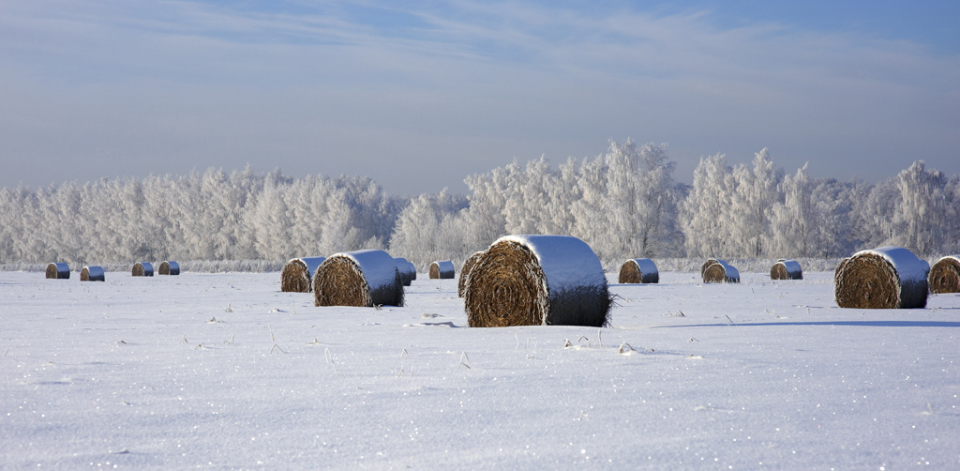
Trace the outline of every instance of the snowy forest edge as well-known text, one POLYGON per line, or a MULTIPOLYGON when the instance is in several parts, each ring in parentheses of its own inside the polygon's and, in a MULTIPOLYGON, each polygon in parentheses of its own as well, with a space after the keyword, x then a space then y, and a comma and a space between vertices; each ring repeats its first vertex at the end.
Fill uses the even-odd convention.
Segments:
POLYGON ((33 190, 24 187, 0 189, 0 270, 39 270, 43 263, 65 261, 76 271, 83 265, 102 265, 109 271, 127 271, 134 261, 181 260, 185 271, 276 271, 290 258, 377 247, 414 262, 421 272, 434 260, 452 259, 456 264, 502 235, 527 233, 570 234, 588 242, 610 272, 627 258, 653 257, 663 271, 695 271, 706 256, 737 260, 744 271, 766 271, 776 258, 801 258, 809 271, 832 270, 838 259, 861 249, 890 245, 904 246, 924 258, 960 252, 960 177, 926 169, 922 160, 879 184, 809 178, 806 166, 790 173, 776 167, 766 148, 756 154, 751 165, 730 166, 722 154, 702 158, 694 173, 692 186, 674 181, 674 166, 663 145, 637 145, 630 141, 611 144, 606 154, 580 161, 569 159, 555 168, 544 158, 521 165, 517 162, 466 178, 468 196, 443 192, 408 198, 387 195, 377 183, 366 177, 285 176, 278 170, 263 174, 248 169, 228 173, 214 169, 185 175, 58 184, 33 190))

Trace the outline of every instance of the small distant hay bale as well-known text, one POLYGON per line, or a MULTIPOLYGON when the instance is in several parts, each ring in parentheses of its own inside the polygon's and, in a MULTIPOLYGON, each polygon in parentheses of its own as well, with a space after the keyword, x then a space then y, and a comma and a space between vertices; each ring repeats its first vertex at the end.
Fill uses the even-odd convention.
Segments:
POLYGON ((611 302, 603 269, 598 258, 587 244, 575 237, 540 235, 514 235, 500 238, 484 251, 470 271, 464 295, 464 301, 469 326, 474 327, 497 327, 531 325, 576 325, 601 327, 607 324, 607 316, 611 302))
POLYGON ((619 274, 618 283, 625 284, 650 283, 658 283, 659 279, 658 269, 653 261, 647 258, 642 258, 638 259, 628 259, 621 267, 619 274))
POLYGON ((178 263, 174 261, 163 261, 159 266, 157 272, 158 275, 166 275, 175 276, 180 274, 180 267, 178 263))
POLYGON ((770 276, 772 280, 802 280, 802 270, 800 264, 794 260, 790 259, 781 259, 773 265, 770 271, 770 276))
POLYGON ((476 263, 485 251, 476 252, 466 259, 462 265, 460 272, 460 276, 458 280, 458 297, 463 297, 469 280, 470 271, 474 268, 476 263))
POLYGON ((147 262, 137 262, 133 267, 132 272, 132 276, 136 277, 145 276, 150 277, 154 276, 154 271, 151 263, 147 262))
POLYGON ((45 275, 46 279, 69 279, 70 273, 69 264, 61 262, 51 263, 46 267, 45 275))
POLYGON ((99 266, 84 266, 80 273, 80 281, 105 281, 105 276, 103 268, 99 266))
POLYGON ((281 292, 295 292, 306 293, 312 291, 312 276, 320 265, 325 261, 325 257, 302 257, 289 260, 284 266, 281 272, 281 292))
POLYGON ((401 257, 395 258, 398 270, 400 274, 402 283, 405 286, 410 286, 416 278, 416 268, 414 264, 406 259, 401 257))
POLYGON ((702 279, 704 283, 740 283, 740 278, 739 271, 734 267, 721 259, 710 259, 702 265, 701 270, 702 279))
POLYGON ((910 308, 924 308, 927 302, 928 284, 924 264, 909 250, 898 247, 883 247, 877 249, 861 251, 841 261, 835 272, 835 296, 837 304, 842 308, 877 309, 910 308))
POLYGON ((455 269, 452 261, 448 260, 436 261, 431 264, 429 268, 429 279, 453 279, 455 276, 455 269))
POLYGON ((315 306, 347 306, 372 307, 380 305, 403 306, 404 288, 396 262, 389 254, 382 250, 365 250, 332 255, 321 264, 315 274, 313 284, 315 299, 315 306))
POLYGON ((960 293, 960 255, 944 256, 936 262, 930 270, 928 280, 930 293, 960 293))

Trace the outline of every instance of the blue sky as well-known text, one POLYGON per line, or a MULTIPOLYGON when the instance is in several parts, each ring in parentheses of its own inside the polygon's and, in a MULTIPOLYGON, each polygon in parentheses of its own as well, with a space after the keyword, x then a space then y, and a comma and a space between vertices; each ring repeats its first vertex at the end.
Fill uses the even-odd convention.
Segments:
POLYGON ((395 2, 34 0, 29 2, 0 1, 0 186, 40 186, 62 181, 182 173, 214 167, 267 171, 277 167, 293 177, 309 173, 369 175, 395 195, 464 189, 463 177, 512 162, 545 156, 554 163, 602 154, 610 140, 667 143, 680 181, 689 181, 700 157, 723 152, 732 163, 749 162, 758 150, 768 147, 776 164, 791 172, 808 162, 812 176, 875 181, 891 177, 917 159, 952 175, 960 172, 960 1, 789 2, 742 1, 738 2, 525 2, 421 1, 394 8, 395 2))

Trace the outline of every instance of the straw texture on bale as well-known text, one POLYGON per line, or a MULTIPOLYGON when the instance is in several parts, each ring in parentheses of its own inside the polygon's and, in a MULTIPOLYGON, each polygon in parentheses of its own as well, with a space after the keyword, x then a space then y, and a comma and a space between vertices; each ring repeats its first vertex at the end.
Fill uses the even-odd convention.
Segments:
POLYGON ((325 259, 324 257, 303 257, 291 259, 287 262, 281 271, 281 292, 299 292, 304 293, 312 291, 312 278, 315 272, 325 259))
POLYGON ((405 286, 410 286, 416 278, 416 268, 414 264, 406 259, 401 257, 395 258, 398 270, 400 274, 402 283, 405 286))
POLYGON ((483 251, 476 252, 466 259, 462 265, 460 272, 460 276, 458 280, 458 297, 463 297, 469 280, 470 271, 473 269, 476 263, 482 255, 483 251))
POLYGON ((80 281, 105 281, 104 270, 99 266, 86 266, 81 269, 80 275, 80 281))
POLYGON ((150 277, 154 276, 154 271, 151 263, 147 262, 137 262, 133 267, 132 272, 132 276, 136 277, 145 276, 150 277))
POLYGON ((925 307, 927 299, 928 287, 924 266, 918 258, 906 249, 895 247, 885 247, 877 249, 861 251, 839 263, 835 272, 835 296, 838 306, 842 308, 874 309, 919 308, 925 307))
POLYGON ((447 259, 443 261, 436 261, 431 264, 429 268, 429 279, 453 279, 455 276, 455 269, 453 263, 447 259))
POLYGON ((930 293, 960 293, 960 255, 943 257, 934 264, 930 271, 928 280, 929 284, 930 293))
POLYGON ((157 272, 158 275, 166 275, 175 276, 180 274, 180 268, 178 263, 174 261, 163 261, 159 266, 157 272))
POLYGON ((531 325, 579 325, 600 327, 606 325, 611 301, 602 267, 589 246, 577 238, 566 236, 510 236, 499 239, 483 252, 470 272, 464 296, 469 326, 474 327, 497 327, 531 325))
POLYGON ((772 280, 802 280, 802 270, 798 262, 790 259, 781 259, 773 265, 770 271, 770 276, 772 280))
POLYGON ((313 283, 315 306, 345 306, 372 307, 380 305, 403 306, 404 292, 402 280, 395 261, 390 255, 380 249, 336 254, 325 260, 316 271, 313 283))
POLYGON ((702 265, 701 270, 702 279, 704 283, 740 283, 739 271, 734 267, 723 260, 715 259, 710 259, 702 265))
POLYGON ((628 259, 621 267, 619 274, 618 283, 625 284, 650 283, 658 283, 659 279, 659 274, 656 266, 652 260, 645 258, 641 259, 628 259))
POLYGON ((46 267, 45 274, 46 279, 69 279, 70 275, 69 265, 66 263, 59 262, 61 263, 51 263, 46 267))

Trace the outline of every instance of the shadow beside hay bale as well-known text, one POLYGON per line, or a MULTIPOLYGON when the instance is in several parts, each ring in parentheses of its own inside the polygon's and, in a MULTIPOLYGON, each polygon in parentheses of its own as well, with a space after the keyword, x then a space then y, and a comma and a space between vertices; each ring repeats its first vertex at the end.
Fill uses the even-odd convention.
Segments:
POLYGON ((479 258, 470 272, 464 295, 464 302, 470 327, 496 327, 530 325, 579 325, 600 327, 606 325, 611 301, 602 267, 592 249, 578 238, 566 236, 518 235, 504 237, 494 242, 479 258))
POLYGON ((647 258, 629 259, 621 266, 618 279, 618 283, 625 284, 652 283, 658 283, 659 279, 658 269, 653 261, 647 258))
POLYGON ((928 285, 925 266, 913 253, 906 249, 898 247, 884 247, 876 249, 860 251, 848 258, 841 261, 835 272, 835 299, 840 308, 878 309, 911 308, 922 308, 926 306, 928 291, 928 285))
POLYGON ((47 265, 45 272, 45 279, 69 279, 70 275, 70 271, 68 263, 59 262, 57 263, 51 263, 47 265))
POLYGON ((313 283, 315 306, 345 306, 372 307, 380 305, 403 306, 404 292, 402 280, 395 260, 383 250, 364 250, 360 251, 335 254, 325 260, 316 271, 313 283))
POLYGON ((929 289, 930 293, 960 293, 960 255, 954 255, 952 256, 946 256, 937 261, 930 270, 928 278, 929 289))

